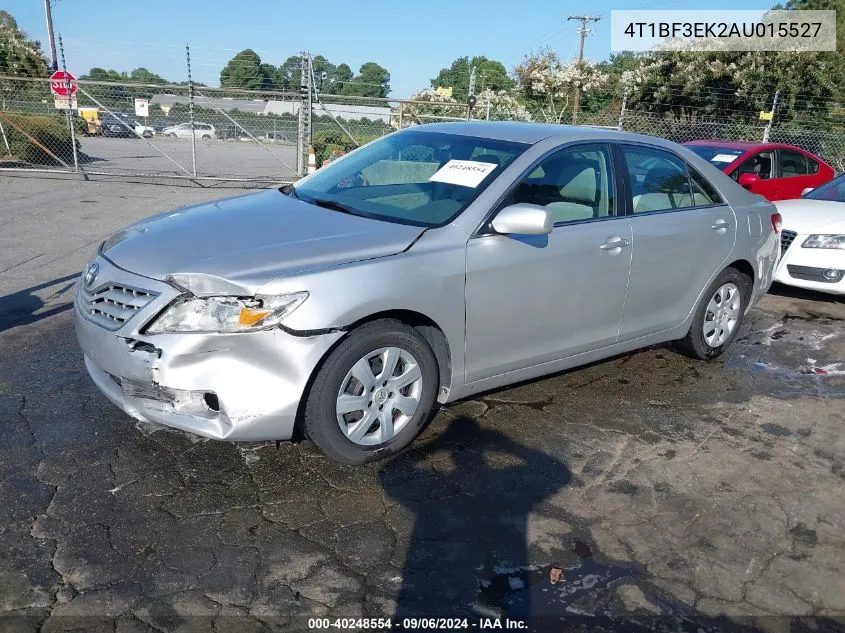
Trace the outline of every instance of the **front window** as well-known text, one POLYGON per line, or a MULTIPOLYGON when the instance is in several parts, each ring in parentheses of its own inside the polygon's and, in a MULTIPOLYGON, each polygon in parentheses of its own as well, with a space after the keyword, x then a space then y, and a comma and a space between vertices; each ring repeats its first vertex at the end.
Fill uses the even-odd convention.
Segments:
POLYGON ((731 177, 737 180, 743 173, 749 173, 757 176, 762 180, 772 179, 774 151, 763 151, 744 161, 739 167, 731 173, 731 177))
POLYGON ((845 175, 841 175, 833 180, 809 192, 804 198, 808 199, 832 201, 841 202, 845 202, 845 175))
POLYGON ((510 164, 530 146, 524 144, 477 137, 418 131, 410 131, 384 137, 360 149, 353 154, 320 170, 305 182, 283 189, 286 193, 312 203, 357 215, 398 223, 432 227, 447 224, 455 218, 510 164))
POLYGON ((744 150, 738 149, 715 146, 693 145, 688 145, 689 149, 721 170, 736 161, 744 152, 744 150))
POLYGON ((568 147, 547 157, 517 185, 506 199, 503 206, 519 203, 525 203, 547 207, 556 225, 615 216, 617 212, 610 148, 603 144, 587 144, 568 147))

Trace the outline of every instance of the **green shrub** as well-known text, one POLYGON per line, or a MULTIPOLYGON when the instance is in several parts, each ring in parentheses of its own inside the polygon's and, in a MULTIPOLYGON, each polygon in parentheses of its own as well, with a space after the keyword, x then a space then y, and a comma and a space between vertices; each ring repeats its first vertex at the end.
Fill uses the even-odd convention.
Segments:
POLYGON ((314 147, 318 168, 328 158, 332 151, 338 150, 344 154, 381 136, 375 135, 357 135, 355 139, 359 142, 354 144, 344 131, 336 127, 332 129, 322 130, 315 133, 312 138, 312 146, 314 147))
MULTIPOLYGON (((34 139, 68 164, 72 163, 73 151, 66 118, 63 114, 47 115, 4 114, 1 120, 9 143, 12 155, 25 162, 42 165, 53 165, 57 164, 54 158, 35 143, 30 140, 28 136, 34 139)), ((75 123, 75 131, 79 132, 79 125, 75 123)), ((77 140, 77 151, 79 145, 77 140)))

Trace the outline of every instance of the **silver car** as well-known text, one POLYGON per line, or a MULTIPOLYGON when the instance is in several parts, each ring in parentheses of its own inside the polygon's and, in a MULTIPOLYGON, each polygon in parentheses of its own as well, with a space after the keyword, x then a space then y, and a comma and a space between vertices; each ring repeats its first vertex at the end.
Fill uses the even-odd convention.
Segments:
POLYGON ((604 130, 524 123, 467 122, 424 125, 384 137, 349 154, 292 185, 179 209, 138 222, 106 240, 83 274, 75 299, 75 323, 87 370, 102 392, 129 415, 220 440, 274 440, 306 435, 333 459, 360 464, 402 450, 421 432, 435 405, 670 340, 695 358, 714 358, 735 338, 747 309, 768 290, 779 254, 779 217, 773 205, 744 189, 691 151, 665 140, 604 130))

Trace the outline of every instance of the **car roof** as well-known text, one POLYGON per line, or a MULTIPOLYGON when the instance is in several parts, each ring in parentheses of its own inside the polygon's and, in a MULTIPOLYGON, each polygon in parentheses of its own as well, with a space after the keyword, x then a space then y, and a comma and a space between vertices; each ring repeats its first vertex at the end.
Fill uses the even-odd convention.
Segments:
POLYGON ((611 128, 563 125, 559 124, 503 121, 460 121, 424 124, 407 128, 403 132, 421 131, 436 132, 530 144, 534 144, 551 137, 555 137, 562 141, 589 140, 597 139, 636 142, 642 142, 669 147, 678 145, 659 137, 624 132, 611 128))
POLYGON ((711 147, 736 149, 745 151, 767 149, 783 148, 797 150, 806 153, 813 154, 797 146, 781 143, 769 143, 742 141, 704 140, 694 140, 696 141, 685 142, 684 146, 706 146, 711 147))

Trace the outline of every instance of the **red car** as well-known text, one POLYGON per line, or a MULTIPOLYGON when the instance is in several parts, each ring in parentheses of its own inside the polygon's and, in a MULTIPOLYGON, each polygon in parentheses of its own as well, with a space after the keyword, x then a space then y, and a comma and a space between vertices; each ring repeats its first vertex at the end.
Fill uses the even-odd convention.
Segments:
POLYGON ((686 143, 684 145, 729 175, 743 187, 772 201, 799 198, 806 188, 816 188, 834 178, 834 170, 818 157, 797 147, 784 144, 699 140, 686 143))

